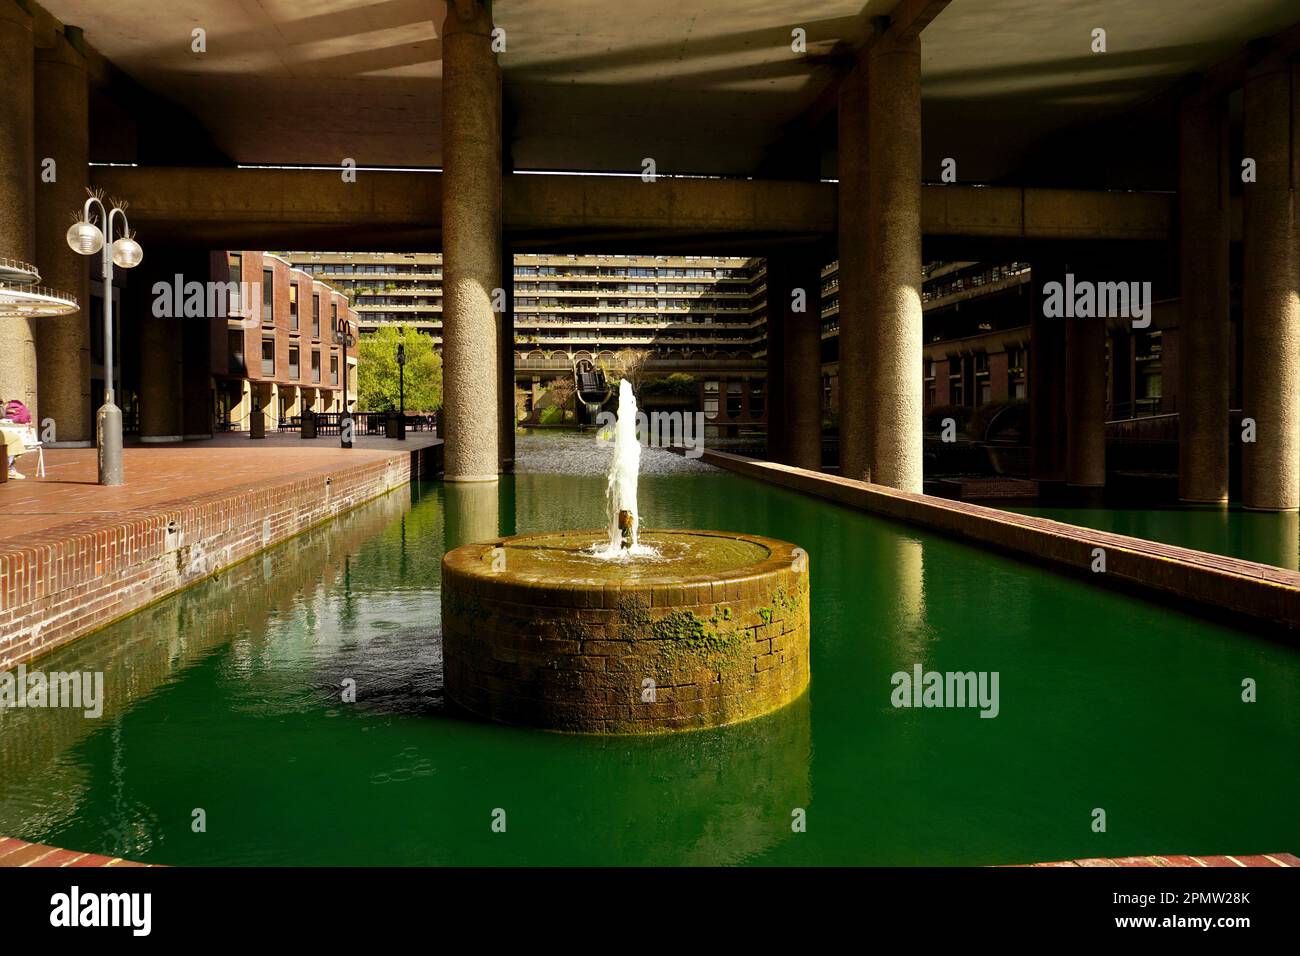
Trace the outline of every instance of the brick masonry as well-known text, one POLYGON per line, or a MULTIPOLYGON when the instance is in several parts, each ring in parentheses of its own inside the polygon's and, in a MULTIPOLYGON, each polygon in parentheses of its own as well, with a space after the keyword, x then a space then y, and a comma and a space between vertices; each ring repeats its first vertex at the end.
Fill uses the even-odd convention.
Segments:
POLYGON ((1251 856, 1190 856, 1182 855, 1140 856, 1117 858, 1095 858, 1021 865, 1037 867, 1219 867, 1262 868, 1278 867, 1287 868, 1300 867, 1300 859, 1289 853, 1271 853, 1251 856))
POLYGON ((29 843, 18 839, 0 836, 0 867, 72 867, 79 868, 94 867, 141 867, 154 865, 128 861, 118 858, 63 849, 46 845, 29 843))
POLYGON ((441 444, 394 453, 356 465, 333 466, 276 482, 275 478, 160 504, 148 511, 122 515, 102 514, 0 540, 0 671, 28 661, 113 622, 288 538, 417 478, 432 476, 440 468, 441 444))
MULTIPOLYGON (((442 620, 447 695, 460 707, 493 720, 585 733, 651 733, 736 723, 777 709, 801 696, 809 682, 809 578, 806 554, 783 541, 733 534, 768 549, 768 558, 718 575, 622 583, 552 578, 491 569, 490 544, 467 545, 446 554, 443 563, 442 620)), ((526 536, 506 540, 513 545, 528 542, 526 536)), ((590 541, 592 532, 572 534, 590 541)))

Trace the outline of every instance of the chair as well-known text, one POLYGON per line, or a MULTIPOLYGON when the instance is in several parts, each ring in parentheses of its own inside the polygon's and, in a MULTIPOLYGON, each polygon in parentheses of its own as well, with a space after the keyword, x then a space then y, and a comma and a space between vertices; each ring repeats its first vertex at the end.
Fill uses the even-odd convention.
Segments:
POLYGON ((46 477, 45 465, 43 455, 43 443, 37 439, 36 433, 34 429, 29 427, 24 434, 24 449, 25 453, 29 453, 34 450, 37 454, 37 466, 36 477, 41 478, 46 477))

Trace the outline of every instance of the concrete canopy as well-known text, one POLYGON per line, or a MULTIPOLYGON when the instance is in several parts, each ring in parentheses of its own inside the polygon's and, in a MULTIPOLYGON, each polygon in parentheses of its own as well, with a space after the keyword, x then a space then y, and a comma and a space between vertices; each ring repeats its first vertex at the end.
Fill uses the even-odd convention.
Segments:
MULTIPOLYGON (((832 170, 833 137, 818 119, 844 66, 844 53, 869 35, 871 17, 889 14, 905 0, 829 0, 801 6, 780 0, 496 0, 495 21, 506 30, 507 50, 501 57, 511 129, 507 146, 515 169, 638 171, 643 157, 654 157, 660 172, 750 175, 782 135, 797 135, 808 151, 826 154, 822 172, 832 170), (806 29, 807 54, 791 52, 791 30, 806 29)), ((440 0, 245 0, 46 0, 50 13, 83 29, 88 42, 147 89, 181 103, 209 129, 217 146, 238 163, 334 164, 349 156, 362 165, 435 166, 439 164, 440 0), (191 30, 206 30, 207 53, 191 52, 191 30)), ((994 181, 1015 169, 1032 143, 1139 104, 1172 87, 1181 75, 1210 67, 1246 42, 1276 32, 1300 16, 1300 4, 1275 0, 1093 0, 954 0, 923 33, 926 178, 936 178, 939 156, 961 156, 963 181, 994 181), (1090 52, 1093 29, 1107 30, 1107 53, 1090 52)))

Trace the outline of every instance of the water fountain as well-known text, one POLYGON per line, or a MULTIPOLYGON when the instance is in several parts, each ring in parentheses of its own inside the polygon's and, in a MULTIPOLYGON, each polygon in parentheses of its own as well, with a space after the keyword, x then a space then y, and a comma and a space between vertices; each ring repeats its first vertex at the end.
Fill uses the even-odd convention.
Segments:
POLYGON ((801 696, 809 681, 809 583, 807 554, 790 543, 753 535, 708 531, 642 529, 636 498, 640 455, 635 396, 625 380, 621 384, 606 498, 610 521, 605 529, 538 533, 464 545, 445 554, 442 567, 443 654, 447 697, 468 711, 498 721, 589 733, 650 733, 734 723, 771 712, 801 696))

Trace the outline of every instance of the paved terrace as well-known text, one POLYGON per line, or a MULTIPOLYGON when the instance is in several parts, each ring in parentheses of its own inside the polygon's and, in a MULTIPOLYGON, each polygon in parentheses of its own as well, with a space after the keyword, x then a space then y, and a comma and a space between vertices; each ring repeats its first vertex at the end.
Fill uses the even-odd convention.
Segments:
POLYGON ((124 449, 125 486, 104 487, 97 484, 97 449, 46 449, 46 479, 36 478, 36 456, 24 456, 16 466, 28 478, 0 485, 0 552, 19 542, 13 540, 30 533, 100 517, 111 520, 128 516, 155 514, 180 501, 209 494, 232 493, 336 470, 342 467, 388 459, 399 453, 442 443, 430 433, 410 432, 406 441, 369 436, 357 437, 351 450, 341 448, 337 436, 302 441, 296 433, 271 434, 259 441, 233 432, 207 440, 165 445, 138 445, 124 449))
POLYGON ((409 433, 407 442, 361 436, 351 450, 341 448, 336 437, 305 441, 290 433, 256 441, 236 435, 177 445, 128 447, 124 452, 125 487, 108 488, 97 485, 94 449, 59 449, 46 452, 46 479, 35 478, 35 460, 27 455, 18 466, 29 478, 0 485, 0 670, 12 667, 93 631, 356 506, 440 469, 441 441, 426 433, 409 433))

